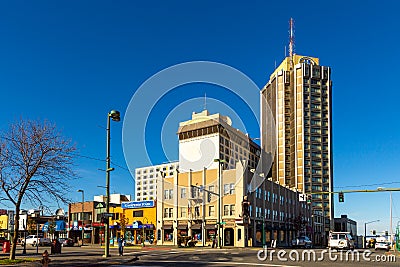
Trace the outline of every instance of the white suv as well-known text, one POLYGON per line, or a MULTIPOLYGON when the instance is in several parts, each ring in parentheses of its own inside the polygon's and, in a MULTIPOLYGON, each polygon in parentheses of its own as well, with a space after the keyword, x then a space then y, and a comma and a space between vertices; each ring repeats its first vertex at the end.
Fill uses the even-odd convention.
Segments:
POLYGON ((352 237, 349 232, 330 232, 329 237, 328 245, 330 248, 341 249, 347 249, 354 250, 354 241, 352 237))

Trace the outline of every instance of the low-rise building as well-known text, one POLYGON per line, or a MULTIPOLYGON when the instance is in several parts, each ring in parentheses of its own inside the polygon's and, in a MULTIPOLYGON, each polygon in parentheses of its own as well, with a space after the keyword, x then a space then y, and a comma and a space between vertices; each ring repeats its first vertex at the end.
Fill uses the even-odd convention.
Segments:
POLYGON ((157 232, 158 244, 177 245, 178 236, 189 236, 200 245, 206 246, 211 244, 213 240, 218 234, 218 224, 222 226, 219 234, 223 246, 234 246, 238 247, 255 246, 261 246, 264 242, 270 246, 272 240, 276 240, 278 245, 288 245, 292 239, 300 233, 311 234, 311 210, 309 204, 298 201, 298 192, 274 182, 259 175, 254 176, 245 166, 243 162, 237 162, 235 169, 223 170, 218 176, 218 169, 203 169, 203 171, 187 172, 180 173, 176 171, 173 177, 161 178, 157 180, 157 232), (242 205, 245 196, 249 202, 249 219, 244 219, 242 205))

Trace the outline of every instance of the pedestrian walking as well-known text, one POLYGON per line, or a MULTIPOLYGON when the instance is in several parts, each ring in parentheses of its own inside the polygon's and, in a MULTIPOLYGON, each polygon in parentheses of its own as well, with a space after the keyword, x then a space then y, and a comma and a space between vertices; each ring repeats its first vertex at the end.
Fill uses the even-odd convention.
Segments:
POLYGON ((215 235, 215 236, 212 243, 212 248, 217 247, 217 241, 218 235, 215 235))
POLYGON ((124 240, 122 237, 119 237, 117 241, 118 242, 118 246, 119 256, 123 256, 123 252, 124 240))

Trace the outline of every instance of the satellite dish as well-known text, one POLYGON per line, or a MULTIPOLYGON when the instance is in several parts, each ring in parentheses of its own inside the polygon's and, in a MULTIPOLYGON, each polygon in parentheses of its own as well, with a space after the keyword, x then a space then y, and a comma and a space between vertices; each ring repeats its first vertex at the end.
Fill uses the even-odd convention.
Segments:
POLYGON ((54 215, 60 216, 64 216, 65 215, 65 211, 61 208, 60 208, 56 210, 56 214, 54 215))

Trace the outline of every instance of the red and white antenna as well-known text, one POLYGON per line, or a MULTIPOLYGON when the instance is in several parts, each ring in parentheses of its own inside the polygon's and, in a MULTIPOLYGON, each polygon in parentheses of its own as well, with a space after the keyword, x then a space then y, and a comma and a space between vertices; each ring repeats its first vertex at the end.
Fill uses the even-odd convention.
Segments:
POLYGON ((294 41, 295 38, 294 33, 294 22, 293 18, 290 18, 289 25, 289 56, 291 57, 295 54, 294 50, 295 46, 294 41))

